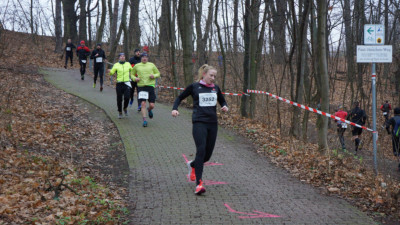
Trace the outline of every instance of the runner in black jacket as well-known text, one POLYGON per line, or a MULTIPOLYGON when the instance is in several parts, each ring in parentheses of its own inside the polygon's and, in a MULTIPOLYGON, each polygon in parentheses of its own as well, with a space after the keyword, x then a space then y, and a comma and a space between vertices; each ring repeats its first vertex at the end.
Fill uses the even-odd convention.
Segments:
MULTIPOLYGON (((361 125, 365 125, 367 117, 366 118, 366 114, 364 110, 360 109, 358 100, 355 102, 354 103, 354 107, 349 114, 348 113, 347 119, 354 123, 361 125)), ((355 142, 355 147, 356 155, 359 148, 360 149, 361 149, 360 145, 361 147, 362 142, 360 139, 363 129, 358 127, 353 126, 352 131, 353 138, 352 138, 355 142)))
MULTIPOLYGON (((393 153, 395 156, 400 156, 399 154, 400 146, 400 135, 398 136, 396 136, 395 132, 397 132, 397 130, 395 131, 396 124, 399 124, 400 122, 400 107, 399 109, 398 107, 394 109, 394 117, 391 118, 387 121, 386 126, 387 132, 392 135, 392 139, 393 153), (390 126, 392 126, 392 128, 390 131, 390 126)), ((399 170, 400 168, 400 163, 399 165, 399 170)))
POLYGON ((226 113, 228 110, 227 104, 219 87, 214 83, 217 72, 217 70, 213 67, 206 64, 199 69, 199 81, 188 86, 183 93, 180 94, 175 101, 172 112, 173 117, 179 116, 178 107, 182 100, 191 95, 193 99, 193 112, 192 119, 193 127, 192 132, 196 147, 196 156, 194 161, 188 161, 189 172, 189 176, 192 181, 196 180, 196 185, 195 194, 201 194, 205 192, 204 184, 202 180, 203 164, 210 159, 215 145, 218 127, 216 110, 217 100, 222 107, 221 110, 226 113))
POLYGON ((104 67, 104 63, 106 59, 106 56, 104 50, 101 49, 101 44, 97 44, 96 49, 92 51, 92 53, 90 57, 92 59, 94 59, 93 66, 94 64, 94 81, 93 88, 97 87, 96 86, 97 76, 100 75, 100 91, 104 90, 103 89, 103 83, 104 67))
POLYGON ((71 43, 71 39, 68 39, 65 49, 66 56, 65 60, 65 64, 64 68, 67 69, 67 63, 69 58, 70 58, 71 68, 73 65, 73 49, 76 48, 74 44, 71 43))
MULTIPOLYGON (((129 62, 133 68, 136 64, 137 64, 141 62, 141 54, 139 49, 135 49, 134 54, 134 56, 129 59, 129 62)), ((130 96, 130 106, 131 108, 134 101, 134 93, 136 87, 137 93, 137 97, 139 92, 138 90, 136 81, 131 81, 132 91, 131 89, 130 96)), ((141 104, 138 99, 138 106, 137 111, 141 111, 141 104)), ((137 76, 137 74, 133 74, 135 75, 136 78, 137 76)))
POLYGON ((90 51, 88 47, 86 45, 85 47, 85 42, 82 40, 77 48, 77 55, 79 60, 80 66, 81 79, 84 80, 84 76, 86 68, 87 58, 90 54, 90 51))

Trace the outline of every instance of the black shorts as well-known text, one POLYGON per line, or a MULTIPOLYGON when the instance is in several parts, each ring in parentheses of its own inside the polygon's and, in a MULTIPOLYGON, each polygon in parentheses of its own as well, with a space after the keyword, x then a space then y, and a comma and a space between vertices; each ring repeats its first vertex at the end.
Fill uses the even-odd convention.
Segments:
POLYGON ((138 87, 138 99, 140 102, 144 100, 147 100, 145 99, 141 99, 139 98, 140 94, 140 92, 145 91, 143 92, 148 92, 148 99, 147 99, 149 103, 155 103, 156 97, 155 92, 155 88, 151 86, 146 86, 142 87, 138 87))
POLYGON ((363 130, 362 128, 357 127, 353 127, 352 131, 352 135, 354 136, 361 135, 361 134, 363 130))

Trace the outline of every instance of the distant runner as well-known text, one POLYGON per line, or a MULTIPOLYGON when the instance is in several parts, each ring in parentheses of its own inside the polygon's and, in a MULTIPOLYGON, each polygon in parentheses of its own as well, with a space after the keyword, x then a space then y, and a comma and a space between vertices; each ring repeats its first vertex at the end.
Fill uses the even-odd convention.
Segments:
POLYGON ((80 66, 81 80, 84 80, 84 76, 86 68, 87 58, 90 54, 90 51, 88 47, 86 45, 85 47, 85 42, 82 40, 77 48, 77 55, 79 60, 80 66))
POLYGON ((193 101, 193 110, 192 121, 193 125, 192 132, 196 147, 196 156, 194 161, 189 161, 187 165, 189 169, 189 177, 192 181, 196 180, 195 194, 200 195, 206 191, 202 180, 202 177, 204 163, 210 160, 215 144, 217 136, 218 126, 216 109, 217 101, 221 105, 223 113, 228 111, 227 103, 226 102, 219 87, 214 84, 216 78, 217 70, 213 67, 206 64, 201 66, 198 72, 199 78, 198 82, 189 85, 176 99, 173 107, 172 114, 173 118, 179 116, 178 107, 182 100, 192 95, 193 101))
POLYGON ((148 57, 147 53, 141 53, 141 63, 136 64, 133 68, 133 75, 137 74, 139 76, 135 78, 137 84, 139 93, 138 98, 141 104, 143 120, 143 127, 147 127, 148 122, 147 121, 147 113, 148 111, 149 118, 152 119, 154 115, 152 111, 155 106, 155 101, 156 97, 155 92, 155 86, 156 78, 160 78, 160 73, 156 66, 152 63, 148 61, 148 57), (146 99, 149 103, 149 106, 146 111, 146 99))
POLYGON ((390 110, 392 110, 391 106, 387 100, 386 100, 384 104, 380 107, 380 111, 381 110, 383 115, 385 119, 385 125, 386 123, 389 119, 390 115, 390 110))
POLYGON ((74 44, 72 44, 71 39, 68 39, 65 49, 66 56, 65 60, 65 64, 64 68, 67 69, 68 58, 69 60, 70 58, 70 64, 72 68, 73 64, 73 49, 77 49, 76 48, 74 44))
MULTIPOLYGON (((349 114, 348 113, 347 119, 354 123, 358 124, 362 126, 365 125, 367 117, 366 118, 366 114, 364 110, 360 109, 359 102, 357 101, 353 103, 354 107, 349 114)), ((356 155, 359 148, 361 151, 362 146, 362 142, 360 139, 363 129, 358 127, 353 126, 352 128, 352 132, 353 138, 352 138, 355 142, 355 149, 356 155)))
POLYGON ((99 74, 100 78, 100 91, 104 90, 103 89, 103 83, 104 67, 104 63, 106 60, 106 56, 104 50, 102 50, 101 45, 102 44, 98 43, 95 50, 93 50, 90 58, 93 59, 94 59, 93 66, 94 64, 94 79, 93 88, 97 87, 96 86, 97 77, 99 74))
MULTIPOLYGON (((141 58, 140 51, 139 49, 135 49, 134 54, 134 56, 129 59, 129 62, 132 66, 133 67, 137 64, 141 62, 141 58)), ((132 88, 130 96, 130 107, 132 107, 134 101, 134 97, 135 87, 137 91, 137 97, 139 93, 138 87, 137 89, 137 84, 134 78, 131 82, 132 88)), ((138 106, 137 111, 140 111, 141 109, 141 105, 138 99, 138 106)), ((136 77, 133 78, 137 77, 137 74, 132 74, 136 77)))
MULTIPOLYGON (((394 110, 394 117, 390 118, 386 124, 387 133, 392 135, 392 140, 393 152, 394 156, 400 156, 399 154, 400 144, 400 108, 398 107, 397 106, 394 110), (391 131, 390 129, 391 126, 391 131)), ((399 165, 399 170, 400 168, 400 163, 399 165)))
POLYGON ((126 117, 127 116, 128 116, 127 108, 128 106, 131 87, 130 81, 132 72, 132 68, 130 64, 130 63, 125 61, 125 54, 120 52, 119 57, 119 62, 115 63, 112 68, 109 74, 112 75, 116 73, 117 73, 117 81, 116 88, 118 113, 119 111, 118 118, 121 119, 122 117, 122 101, 124 101, 123 104, 123 109, 126 117))
MULTIPOLYGON (((335 120, 337 124, 337 130, 339 139, 343 150, 347 149, 346 148, 345 146, 344 133, 345 132, 347 128, 347 124, 339 120, 335 120)), ((339 106, 338 109, 338 110, 335 114, 335 116, 339 117, 342 119, 346 119, 346 118, 348 114, 346 111, 343 111, 343 106, 339 106)))

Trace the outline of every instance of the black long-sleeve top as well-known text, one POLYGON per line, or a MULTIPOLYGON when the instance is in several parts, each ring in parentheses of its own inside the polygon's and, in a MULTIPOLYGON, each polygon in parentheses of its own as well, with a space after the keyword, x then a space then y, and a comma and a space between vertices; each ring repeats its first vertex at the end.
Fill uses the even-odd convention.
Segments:
POLYGON ((102 64, 106 58, 106 56, 104 50, 100 49, 97 49, 93 50, 91 54, 90 59, 94 59, 94 63, 97 64, 102 64), (101 58, 102 58, 101 60, 97 60, 97 58, 101 58), (98 54, 98 55, 96 58, 96 54, 98 54))
POLYGON ((65 48, 66 54, 71 55, 73 54, 73 49, 76 49, 75 45, 71 43, 67 43, 65 48))
POLYGON ((188 86, 176 99, 174 103, 173 110, 178 110, 178 107, 182 100, 183 100, 189 96, 192 96, 193 100, 193 108, 192 121, 193 123, 197 122, 210 123, 217 123, 217 119, 216 108, 217 100, 221 107, 227 106, 225 99, 219 87, 216 85, 213 87, 207 87, 197 82, 188 86))
POLYGON ((347 119, 354 123, 362 125, 364 125, 366 122, 367 117, 365 111, 359 108, 360 107, 356 107, 348 114, 347 119))
POLYGON ((389 135, 390 133, 394 134, 394 129, 396 125, 396 123, 400 123, 400 115, 395 115, 395 116, 389 119, 386 123, 386 129, 389 135), (390 131, 390 126, 392 126, 392 128, 390 131))

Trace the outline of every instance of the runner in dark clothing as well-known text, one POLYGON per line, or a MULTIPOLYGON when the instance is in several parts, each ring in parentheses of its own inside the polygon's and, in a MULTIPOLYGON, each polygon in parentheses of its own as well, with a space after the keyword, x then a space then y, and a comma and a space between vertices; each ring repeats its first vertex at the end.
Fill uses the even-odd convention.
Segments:
MULTIPOLYGON (((354 107, 348 115, 347 118, 349 120, 352 122, 363 126, 366 122, 366 114, 364 110, 360 109, 359 104, 359 102, 355 102, 354 105, 354 107)), ((361 148, 362 142, 360 139, 362 132, 363 129, 358 127, 353 126, 352 128, 352 132, 353 138, 352 138, 355 142, 355 149, 356 155, 359 148, 360 150, 361 148)))
MULTIPOLYGON (((139 49, 135 49, 134 54, 134 56, 129 59, 129 62, 132 66, 133 67, 137 64, 141 62, 141 54, 139 49)), ((130 104, 129 102, 130 107, 132 107, 134 100, 134 93, 136 87, 137 93, 137 97, 138 95, 138 91, 137 84, 135 81, 131 81, 132 89, 130 93, 130 104)), ((141 111, 141 105, 139 101, 138 102, 138 106, 137 111, 141 111)), ((137 74, 135 74, 135 77, 137 77, 137 74)))
POLYGON ((193 101, 193 110, 192 121, 193 125, 192 132, 196 147, 196 156, 194 161, 188 161, 189 173, 189 177, 192 181, 196 180, 196 185, 195 194, 201 194, 205 192, 202 176, 204 163, 210 160, 215 145, 218 127, 216 109, 217 102, 221 105, 223 113, 228 111, 227 103, 226 102, 219 87, 214 84, 217 72, 215 68, 206 64, 199 68, 199 81, 190 85, 176 98, 171 115, 174 117, 179 116, 178 107, 182 100, 192 95, 193 101))
POLYGON ((71 67, 73 66, 73 49, 76 48, 74 44, 71 43, 71 39, 68 39, 65 49, 66 56, 65 60, 65 64, 64 68, 67 69, 67 67, 68 59, 70 59, 71 67))
MULTIPOLYGON (((387 132, 392 135, 393 154, 396 156, 400 156, 399 153, 400 145, 400 108, 398 107, 394 109, 394 117, 391 118, 387 121, 386 126, 387 132), (390 127, 391 125, 392 129, 390 131, 390 127), (396 125, 397 123, 397 127, 396 125)), ((399 170, 400 168, 400 163, 399 165, 399 170)))
POLYGON ((380 109, 382 112, 385 119, 385 125, 389 119, 390 113, 391 108, 392 110, 391 106, 388 101, 384 101, 386 102, 380 107, 380 109))
POLYGON ((93 66, 94 64, 94 79, 93 88, 97 87, 96 86, 97 76, 100 75, 100 91, 104 90, 103 89, 103 83, 104 67, 104 63, 106 59, 106 56, 104 50, 101 49, 101 44, 97 44, 96 49, 92 51, 92 53, 90 57, 92 59, 94 59, 93 66))
MULTIPOLYGON (((345 132, 347 128, 347 124, 339 120, 335 120, 335 121, 337 124, 337 131, 341 145, 342 145, 342 149, 344 150, 347 148, 345 147, 344 132, 345 132)), ((342 119, 346 119, 346 118, 348 114, 346 111, 343 111, 343 106, 339 106, 338 109, 338 110, 335 114, 335 116, 339 117, 342 119)))
POLYGON ((77 55, 79 60, 80 66, 81 79, 84 80, 84 76, 86 68, 87 58, 90 54, 90 51, 88 47, 86 45, 85 47, 85 42, 82 40, 77 48, 77 55))

